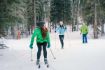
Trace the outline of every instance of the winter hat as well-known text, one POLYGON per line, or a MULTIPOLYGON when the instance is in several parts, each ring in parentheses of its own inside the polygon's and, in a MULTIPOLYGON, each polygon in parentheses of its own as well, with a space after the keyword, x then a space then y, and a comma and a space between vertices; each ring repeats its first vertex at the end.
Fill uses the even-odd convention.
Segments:
POLYGON ((35 24, 39 27, 43 27, 45 23, 44 21, 40 21, 35 24))

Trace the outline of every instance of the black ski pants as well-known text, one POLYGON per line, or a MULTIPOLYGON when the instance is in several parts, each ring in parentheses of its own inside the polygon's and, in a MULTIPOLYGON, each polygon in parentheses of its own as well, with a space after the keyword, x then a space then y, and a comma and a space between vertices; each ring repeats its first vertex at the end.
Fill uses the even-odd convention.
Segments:
POLYGON ((60 41, 63 49, 64 46, 64 35, 59 35, 59 36, 60 41))
POLYGON ((47 42, 43 42, 45 43, 37 43, 38 50, 37 55, 37 59, 40 59, 42 48, 43 50, 44 59, 45 58, 47 58, 47 49, 46 51, 47 42))

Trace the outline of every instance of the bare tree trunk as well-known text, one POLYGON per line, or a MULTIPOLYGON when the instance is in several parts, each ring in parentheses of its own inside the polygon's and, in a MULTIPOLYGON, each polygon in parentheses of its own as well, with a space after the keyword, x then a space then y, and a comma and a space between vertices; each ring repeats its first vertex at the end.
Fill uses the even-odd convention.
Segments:
POLYGON ((78 0, 78 3, 77 8, 78 6, 77 13, 77 32, 79 29, 79 25, 78 18, 80 15, 80 0, 78 0))
POLYGON ((15 26, 11 25, 11 35, 13 38, 14 40, 16 38, 15 33, 14 27, 15 26))
POLYGON ((95 2, 95 10, 94 15, 95 13, 94 24, 94 38, 97 39, 98 38, 97 25, 97 4, 95 2))
POLYGON ((76 21, 77 16, 75 15, 77 15, 76 10, 77 8, 75 2, 73 0, 71 1, 72 13, 72 31, 75 31, 76 29, 76 25, 75 27, 76 21))
POLYGON ((104 23, 101 23, 101 35, 105 34, 104 33, 104 23))
POLYGON ((33 15, 34 18, 34 22, 36 28, 36 5, 35 0, 33 0, 33 10, 34 16, 33 15))

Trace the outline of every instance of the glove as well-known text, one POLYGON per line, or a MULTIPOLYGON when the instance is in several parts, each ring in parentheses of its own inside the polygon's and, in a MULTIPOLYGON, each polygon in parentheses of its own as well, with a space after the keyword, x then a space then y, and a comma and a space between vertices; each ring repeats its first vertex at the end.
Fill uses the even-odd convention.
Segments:
POLYGON ((33 46, 32 48, 33 44, 30 44, 30 49, 33 49, 33 46))
POLYGON ((86 36, 88 33, 87 31, 86 36))
POLYGON ((56 31, 55 32, 56 34, 56 31))
POLYGON ((50 48, 50 43, 48 43, 47 48, 50 48))

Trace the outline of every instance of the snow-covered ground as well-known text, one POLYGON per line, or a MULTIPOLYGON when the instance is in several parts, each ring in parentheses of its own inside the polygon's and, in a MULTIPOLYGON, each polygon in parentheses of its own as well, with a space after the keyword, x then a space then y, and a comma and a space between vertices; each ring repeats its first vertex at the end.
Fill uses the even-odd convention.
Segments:
MULTIPOLYGON (((51 67, 48 69, 45 66, 43 60, 43 55, 42 53, 41 60, 41 69, 38 70, 104 70, 105 70, 105 47, 104 42, 105 44, 105 39, 93 39, 88 35, 89 38, 88 43, 89 44, 82 44, 81 37, 80 33, 78 32, 69 32, 71 33, 66 32, 65 37, 65 44, 64 49, 61 49, 61 46, 59 40, 58 35, 54 33, 51 33, 51 49, 53 53, 56 58, 55 60, 54 60, 52 55, 50 49, 46 49, 48 50, 48 59, 50 66, 51 67)), ((19 40, 7 40, 7 41, 6 45, 10 47, 6 49, 0 49, 0 70, 37 70, 37 66, 35 65, 37 49, 36 44, 34 44, 34 49, 32 50, 33 52, 33 57, 32 57, 34 61, 30 61, 31 57, 31 50, 29 49, 30 37, 27 38, 19 40)))

